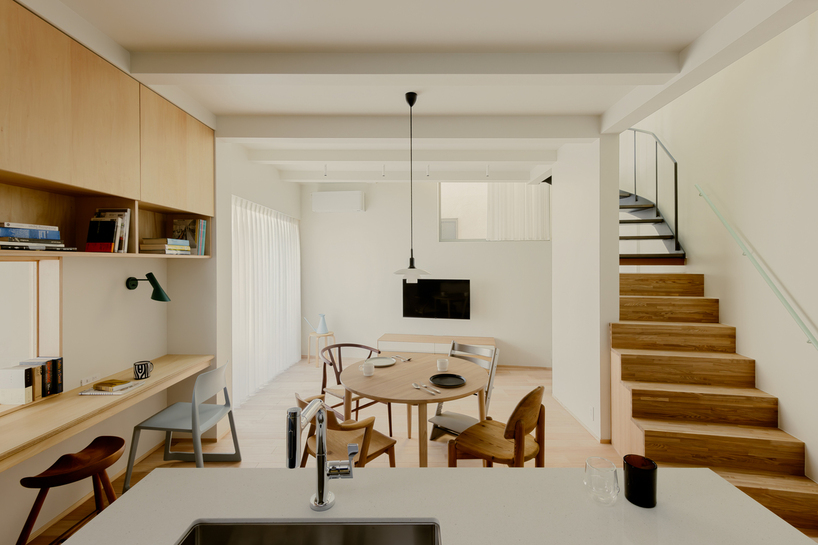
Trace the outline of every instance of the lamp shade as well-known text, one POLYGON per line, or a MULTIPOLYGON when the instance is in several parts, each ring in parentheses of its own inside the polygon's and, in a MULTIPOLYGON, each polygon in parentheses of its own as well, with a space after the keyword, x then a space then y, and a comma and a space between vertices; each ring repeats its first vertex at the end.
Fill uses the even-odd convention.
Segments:
POLYGON ((154 273, 147 273, 146 275, 147 279, 153 288, 151 299, 156 301, 167 302, 172 301, 163 289, 153 274, 154 273))

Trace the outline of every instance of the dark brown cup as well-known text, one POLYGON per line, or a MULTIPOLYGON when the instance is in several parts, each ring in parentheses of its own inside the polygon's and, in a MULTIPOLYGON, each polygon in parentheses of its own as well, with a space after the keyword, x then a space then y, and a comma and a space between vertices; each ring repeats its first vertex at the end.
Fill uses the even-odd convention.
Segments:
POLYGON ((652 508, 656 506, 657 488, 657 466, 655 462, 643 456, 634 454, 630 454, 623 457, 624 481, 624 490, 626 499, 635 505, 645 508, 652 508))

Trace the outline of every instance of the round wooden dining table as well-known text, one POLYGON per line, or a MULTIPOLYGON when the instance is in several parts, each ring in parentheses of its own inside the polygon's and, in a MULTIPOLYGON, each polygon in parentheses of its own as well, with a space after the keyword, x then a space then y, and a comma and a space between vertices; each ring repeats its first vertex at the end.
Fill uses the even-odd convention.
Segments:
MULTIPOLYGON (((419 467, 428 467, 428 455, 427 404, 432 403, 436 404, 461 398, 478 393, 478 408, 480 420, 485 420, 485 388, 488 376, 486 370, 467 360, 439 354, 400 352, 401 357, 412 361, 398 361, 389 367, 377 367, 373 376, 365 377, 359 367, 360 363, 352 364, 342 371, 340 378, 345 389, 344 416, 347 420, 351 418, 353 394, 386 403, 404 404, 408 405, 409 421, 411 429, 411 406, 418 406, 419 467), (456 388, 443 388, 432 385, 428 378, 439 373, 436 364, 438 358, 446 358, 450 361, 447 372, 461 375, 466 381, 464 385, 456 388), (413 388, 412 383, 424 384, 441 391, 434 395, 423 389, 413 388)), ((380 356, 396 356, 395 352, 381 352, 380 356)))

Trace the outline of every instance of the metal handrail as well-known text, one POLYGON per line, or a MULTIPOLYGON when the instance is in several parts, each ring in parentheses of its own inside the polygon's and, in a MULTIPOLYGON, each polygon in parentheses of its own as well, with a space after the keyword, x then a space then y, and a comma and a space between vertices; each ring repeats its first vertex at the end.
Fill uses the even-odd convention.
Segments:
POLYGON ((659 214, 658 209, 659 204, 658 193, 658 145, 662 148, 672 162, 674 170, 674 226, 671 230, 675 240, 675 248, 677 251, 681 250, 679 232, 678 209, 678 163, 675 158, 655 133, 646 130, 634 128, 630 128, 627 130, 634 131, 634 192, 635 200, 638 200, 636 188, 636 177, 637 168, 636 159, 636 133, 643 133, 652 136, 655 141, 656 169, 655 207, 657 218, 659 214))
POLYGON ((806 336, 808 342, 818 349, 818 340, 809 328, 800 317, 784 295, 778 288, 755 257, 751 251, 703 190, 697 183, 694 187, 698 190, 700 196, 704 198, 707 203, 728 231, 732 238, 737 242, 743 253, 750 261, 799 327, 806 336))

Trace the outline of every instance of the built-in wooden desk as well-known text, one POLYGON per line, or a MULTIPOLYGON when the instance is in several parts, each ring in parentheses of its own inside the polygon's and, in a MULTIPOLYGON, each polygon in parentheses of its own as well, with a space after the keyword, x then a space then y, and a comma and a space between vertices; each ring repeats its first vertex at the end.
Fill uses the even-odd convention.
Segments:
POLYGON ((453 340, 461 344, 495 347, 495 338, 489 337, 430 335, 399 334, 384 334, 378 339, 377 348, 382 351, 386 350, 397 352, 405 351, 410 352, 417 352, 447 354, 453 340))
MULTIPOLYGON (((88 385, 53 396, 0 415, 0 472, 5 470, 96 424, 173 385, 209 367, 214 355, 167 355, 153 360, 154 368, 150 378, 144 380, 142 385, 122 395, 79 396, 79 392, 93 386, 88 385)), ((133 379, 133 369, 129 368, 102 379, 133 379)))

